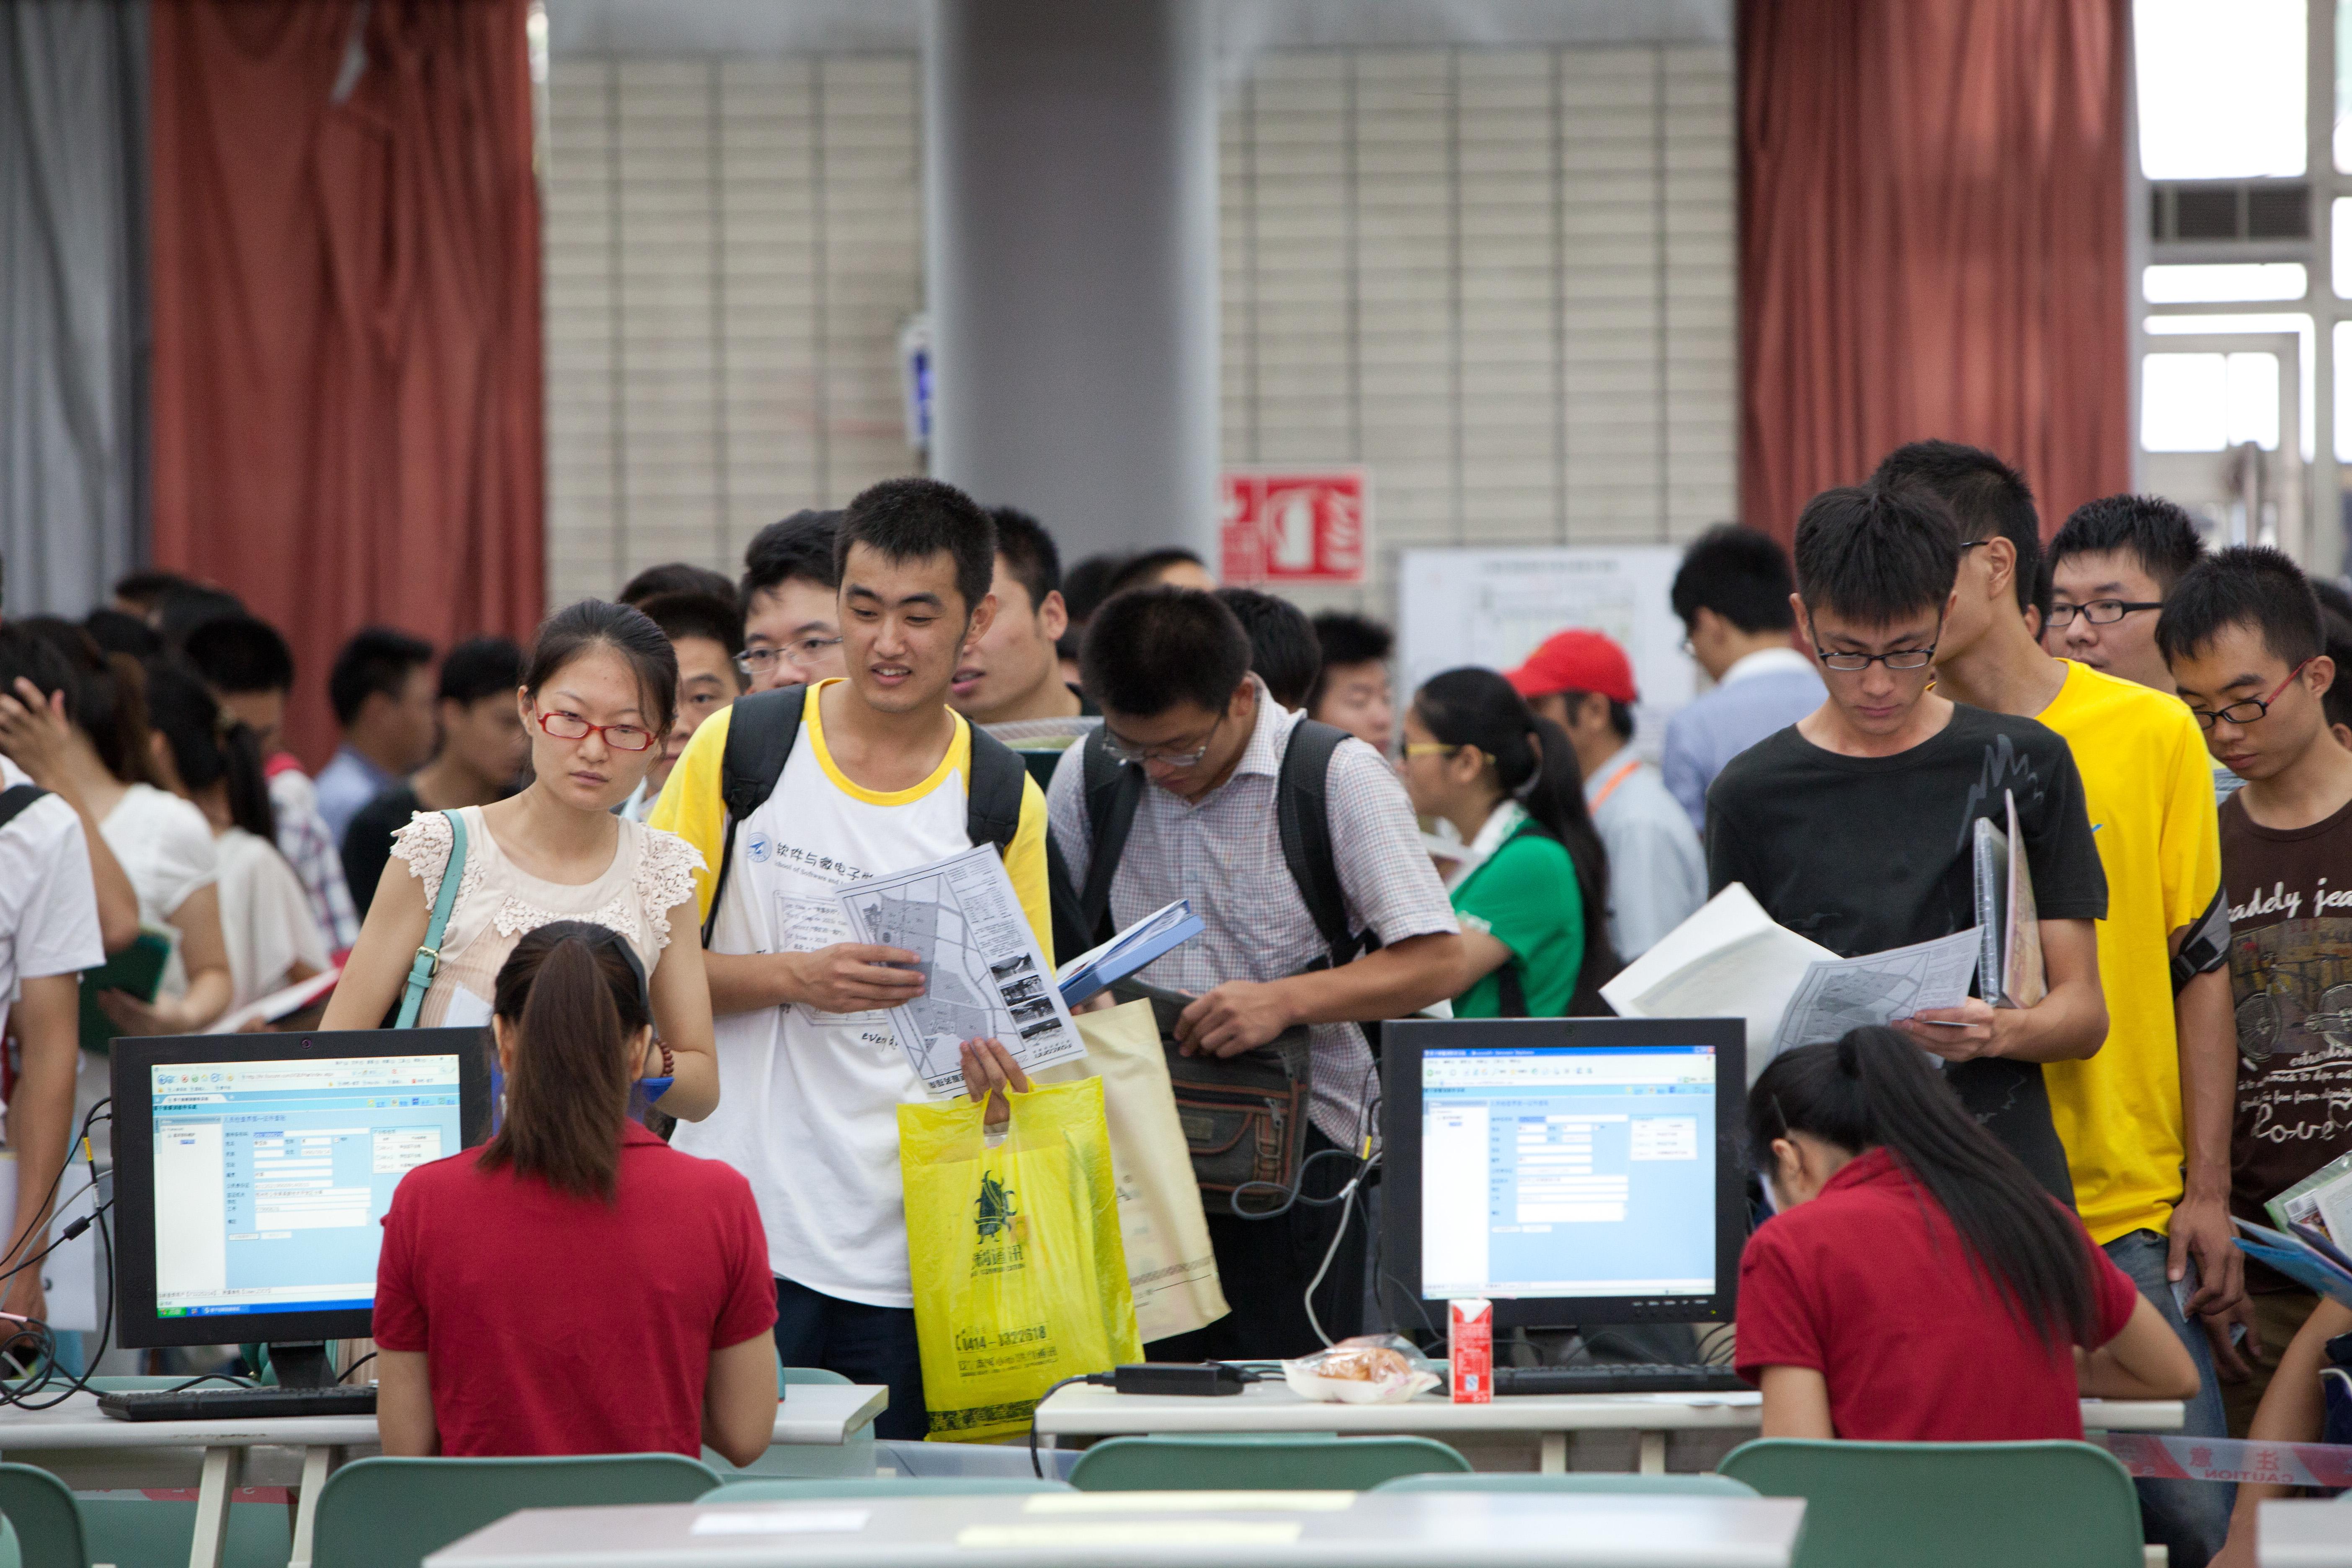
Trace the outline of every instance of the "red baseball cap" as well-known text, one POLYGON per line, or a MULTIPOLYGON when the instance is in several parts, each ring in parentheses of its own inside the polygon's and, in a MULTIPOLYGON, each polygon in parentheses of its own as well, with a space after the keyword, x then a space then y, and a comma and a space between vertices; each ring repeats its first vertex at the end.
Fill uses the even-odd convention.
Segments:
POLYGON ((1568 691, 1596 692, 1630 706, 1638 700, 1630 659, 1619 645, 1601 632, 1580 628, 1562 631, 1547 639, 1517 668, 1507 673, 1507 678, 1522 697, 1531 699, 1568 691))

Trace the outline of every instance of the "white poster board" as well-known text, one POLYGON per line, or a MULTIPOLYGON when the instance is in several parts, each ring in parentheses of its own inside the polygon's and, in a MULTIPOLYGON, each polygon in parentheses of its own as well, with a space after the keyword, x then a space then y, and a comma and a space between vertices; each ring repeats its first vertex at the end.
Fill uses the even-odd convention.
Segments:
POLYGON ((1662 745, 1665 720, 1696 695, 1696 666, 1680 648, 1685 633, 1668 595, 1684 551, 1666 545, 1407 550, 1400 564, 1402 698, 1435 673, 1467 664, 1508 671, 1553 633, 1574 626, 1598 630, 1623 646, 1633 667, 1637 689, 1635 749, 1654 761, 1662 745))

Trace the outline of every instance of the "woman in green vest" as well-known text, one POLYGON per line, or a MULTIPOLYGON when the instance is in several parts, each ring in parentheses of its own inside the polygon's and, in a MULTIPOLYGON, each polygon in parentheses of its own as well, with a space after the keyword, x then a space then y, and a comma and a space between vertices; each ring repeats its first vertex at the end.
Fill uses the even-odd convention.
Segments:
POLYGON ((1403 721, 1404 744, 1398 766, 1416 813, 1450 821, 1468 848, 1468 864, 1452 883, 1451 899, 1462 923, 1465 961, 1453 1005, 1457 1017, 1607 1016, 1597 988, 1618 970, 1606 931, 1607 857, 1588 814, 1576 755, 1565 732, 1535 716, 1504 677, 1487 669, 1465 667, 1436 675, 1417 691, 1403 721))

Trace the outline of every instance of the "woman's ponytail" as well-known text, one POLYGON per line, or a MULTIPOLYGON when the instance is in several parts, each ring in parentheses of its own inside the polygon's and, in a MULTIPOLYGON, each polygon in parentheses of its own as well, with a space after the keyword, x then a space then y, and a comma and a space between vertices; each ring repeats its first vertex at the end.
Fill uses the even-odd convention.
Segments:
POLYGON ((479 1157, 482 1169, 511 1167, 518 1175, 538 1176, 560 1191, 613 1201, 636 1037, 652 1020, 639 973, 617 933, 589 922, 567 920, 539 928, 523 937, 499 973, 493 1009, 513 1044, 503 1123, 479 1157))
POLYGON ((1889 1026, 1853 1029, 1838 1041, 1786 1051, 1768 1065, 1749 1093, 1750 1152, 1759 1170, 1771 1168, 1771 1142, 1795 1131, 1853 1153, 1882 1146, 1947 1214, 1976 1266, 1983 1267, 1999 1294, 2051 1345, 2095 1343, 2098 1321, 2089 1244, 2076 1221, 2059 1207, 2020 1162, 1979 1126, 1906 1036, 1889 1026))

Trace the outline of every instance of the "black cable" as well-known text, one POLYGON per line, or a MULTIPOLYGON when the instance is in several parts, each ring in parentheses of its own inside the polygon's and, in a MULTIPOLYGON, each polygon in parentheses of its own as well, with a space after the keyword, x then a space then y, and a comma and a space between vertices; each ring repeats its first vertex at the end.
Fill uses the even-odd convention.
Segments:
POLYGON ((26 1258, 4 1271, 0 1271, 0 1281, 4 1281, 46 1258, 50 1252, 87 1233, 96 1222, 98 1215, 112 1206, 113 1200, 110 1199, 89 1215, 74 1221, 38 1251, 26 1258))
POLYGON ((340 1384, 348 1380, 352 1374, 371 1361, 376 1359, 377 1352, 372 1351, 352 1363, 351 1367, 345 1369, 337 1381, 340 1384))
MULTIPOLYGON (((104 1120, 110 1120, 110 1097, 96 1102, 84 1116, 79 1133, 69 1144, 67 1157, 47 1189, 40 1206, 46 1212, 53 1203, 65 1174, 69 1171, 78 1152, 87 1146, 91 1128, 100 1117, 100 1111, 109 1111, 104 1120)), ((22 1236, 17 1237, 0 1257, 0 1265, 5 1265, 36 1234, 35 1228, 29 1226, 22 1236)))
POLYGON ((1065 1377, 1051 1385, 1034 1405, 1028 1433, 1028 1447, 1035 1478, 1043 1479, 1042 1463, 1038 1447, 1037 1408, 1048 1398, 1064 1387, 1079 1384, 1108 1387, 1115 1380, 1112 1373, 1095 1373, 1065 1377))
MULTIPOLYGON (((0 1405, 32 1410, 50 1409, 87 1389, 110 1338, 116 1306, 111 1236, 103 1215, 113 1201, 110 1198, 84 1220, 76 1222, 39 1254, 15 1266, 18 1269, 59 1244, 86 1233, 91 1222, 96 1224, 105 1257, 104 1274, 107 1283, 107 1304, 95 1349, 85 1357, 85 1370, 53 1397, 33 1404, 30 1397, 44 1393, 58 1377, 56 1333, 46 1322, 29 1319, 24 1330, 8 1337, 6 1344, 29 1334, 35 1341, 40 1359, 39 1374, 26 1386, 0 1385, 0 1405)), ((89 1131, 100 1120, 110 1121, 110 1097, 98 1101, 84 1117, 79 1135, 44 1200, 44 1206, 53 1198, 66 1171, 70 1169, 75 1148, 82 1152, 90 1173, 93 1193, 99 1178, 89 1131)), ((29 1231, 0 1258, 4 1262, 33 1234, 29 1231)))
POLYGON ((251 1378, 223 1373, 209 1373, 197 1375, 161 1392, 175 1394, 208 1382, 218 1381, 228 1383, 236 1387, 249 1388, 257 1385, 251 1378))
POLYGON ((1289 1212, 1294 1206, 1326 1207, 1342 1203, 1348 1195, 1343 1192, 1322 1197, 1307 1196, 1303 1191, 1307 1172, 1318 1161, 1331 1158, 1360 1160, 1355 1149, 1332 1148, 1317 1151, 1304 1157, 1293 1180, 1288 1184, 1257 1181, 1237 1184, 1232 1195, 1235 1217, 1251 1220, 1264 1220, 1278 1217, 1289 1212), (1241 1206, 1243 1193, 1256 1187, 1280 1195, 1283 1201, 1276 1207, 1244 1212, 1241 1206))

